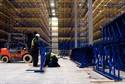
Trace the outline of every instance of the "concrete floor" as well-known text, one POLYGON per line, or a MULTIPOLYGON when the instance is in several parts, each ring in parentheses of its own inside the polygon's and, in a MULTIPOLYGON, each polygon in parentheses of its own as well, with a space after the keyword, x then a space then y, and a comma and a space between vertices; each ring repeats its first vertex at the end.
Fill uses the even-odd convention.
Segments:
POLYGON ((25 70, 32 69, 39 69, 37 68, 33 68, 31 64, 19 63, 11 63, 5 64, 7 63, 0 63, 0 84, 125 84, 125 83, 124 79, 122 82, 115 82, 104 77, 100 75, 93 71, 92 72, 92 68, 87 68, 81 69, 76 66, 76 64, 75 64, 71 61, 67 59, 61 59, 60 58, 59 63, 61 66, 60 68, 45 68, 45 73, 35 73, 31 71, 27 71, 25 70))

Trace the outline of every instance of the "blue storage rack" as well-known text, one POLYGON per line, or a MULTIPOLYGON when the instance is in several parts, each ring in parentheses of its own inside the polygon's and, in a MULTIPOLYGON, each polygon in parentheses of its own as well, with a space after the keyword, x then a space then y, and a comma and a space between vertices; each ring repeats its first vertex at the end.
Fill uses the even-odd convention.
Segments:
POLYGON ((77 48, 73 49, 70 57, 71 59, 72 60, 78 64, 79 64, 79 67, 82 68, 86 67, 91 66, 93 65, 92 61, 93 57, 92 55, 93 51, 91 46, 85 46, 81 48, 77 48))
POLYGON ((125 71, 125 64, 124 66, 125 62, 125 14, 123 14, 121 15, 116 18, 111 22, 104 26, 102 32, 102 40, 98 41, 99 42, 94 43, 93 49, 94 53, 94 61, 95 65, 94 70, 103 75, 109 78, 117 81, 122 80, 122 78, 120 76, 120 70, 121 70, 125 71))
POLYGON ((95 44, 94 45, 94 50, 93 48, 94 52, 94 56, 95 60, 94 61, 95 63, 94 70, 99 73, 109 78, 117 81, 122 80, 120 76, 120 70, 118 66, 121 64, 120 61, 119 57, 118 56, 118 50, 115 48, 119 47, 117 45, 112 43, 113 42, 108 42, 100 41, 99 43, 95 44))
POLYGON ((120 75, 120 70, 125 71, 125 13, 116 18, 112 21, 104 26, 102 30, 102 39, 99 41, 93 44, 93 46, 86 45, 82 48, 77 48, 72 50, 71 57, 72 60, 80 64, 80 67, 84 67, 92 65, 94 65, 94 70, 99 73, 113 80, 118 81, 122 80, 121 76, 120 75), (89 50, 90 48, 90 52, 89 50))

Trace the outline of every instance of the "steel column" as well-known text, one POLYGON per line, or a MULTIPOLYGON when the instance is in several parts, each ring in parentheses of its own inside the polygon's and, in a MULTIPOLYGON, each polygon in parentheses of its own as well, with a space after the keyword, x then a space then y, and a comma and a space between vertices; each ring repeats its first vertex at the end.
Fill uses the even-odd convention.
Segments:
POLYGON ((93 44, 93 20, 92 7, 92 0, 88 0, 88 38, 89 44, 93 44))
POLYGON ((78 6, 77 4, 77 0, 74 0, 74 15, 75 27, 75 48, 79 47, 78 46, 78 14, 77 7, 78 9, 77 5, 78 6))

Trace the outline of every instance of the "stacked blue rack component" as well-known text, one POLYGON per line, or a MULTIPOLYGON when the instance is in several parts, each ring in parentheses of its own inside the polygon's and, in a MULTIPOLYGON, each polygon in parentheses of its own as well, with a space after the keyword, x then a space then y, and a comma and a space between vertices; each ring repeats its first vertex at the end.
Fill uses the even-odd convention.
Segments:
POLYGON ((59 44, 59 50, 60 50, 59 54, 62 56, 68 56, 69 54, 69 49, 70 51, 73 47, 74 49, 74 42, 72 41, 62 41, 64 42, 59 42, 58 46, 59 44))
POLYGON ((125 62, 125 14, 123 14, 121 15, 116 18, 111 22, 104 26, 102 32, 102 40, 98 41, 99 42, 94 43, 94 49, 93 47, 94 52, 94 56, 95 60, 94 58, 95 65, 94 70, 103 75, 109 78, 117 81, 121 80, 120 74, 120 70, 124 70, 125 72, 125 64, 124 66, 125 62))
POLYGON ((79 64, 79 67, 82 68, 86 67, 91 66, 93 65, 92 60, 93 58, 92 53, 93 53, 92 46, 89 46, 87 45, 81 48, 77 48, 73 49, 71 53, 71 58, 70 56, 71 60, 72 60, 78 64, 79 64))
POLYGON ((104 26, 102 32, 102 39, 97 42, 94 43, 92 47, 88 46, 87 45, 82 48, 77 48, 72 50, 71 57, 71 59, 81 65, 80 66, 80 67, 84 67, 88 66, 93 65, 93 61, 94 63, 94 70, 99 73, 113 80, 118 81, 122 80, 121 76, 120 78, 120 70, 125 71, 125 13, 116 18, 112 21, 104 26))

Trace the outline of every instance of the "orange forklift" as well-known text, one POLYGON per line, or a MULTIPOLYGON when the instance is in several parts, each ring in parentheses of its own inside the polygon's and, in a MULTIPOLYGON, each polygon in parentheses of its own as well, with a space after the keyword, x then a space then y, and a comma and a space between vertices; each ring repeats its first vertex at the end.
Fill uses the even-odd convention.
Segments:
POLYGON ((31 63, 32 61, 32 57, 28 51, 26 43, 26 36, 24 34, 20 33, 11 33, 10 35, 9 33, 8 41, 9 42, 5 43, 5 47, 1 48, 0 49, 0 59, 1 61, 6 63, 11 62, 20 61, 24 61, 26 63, 31 63))

